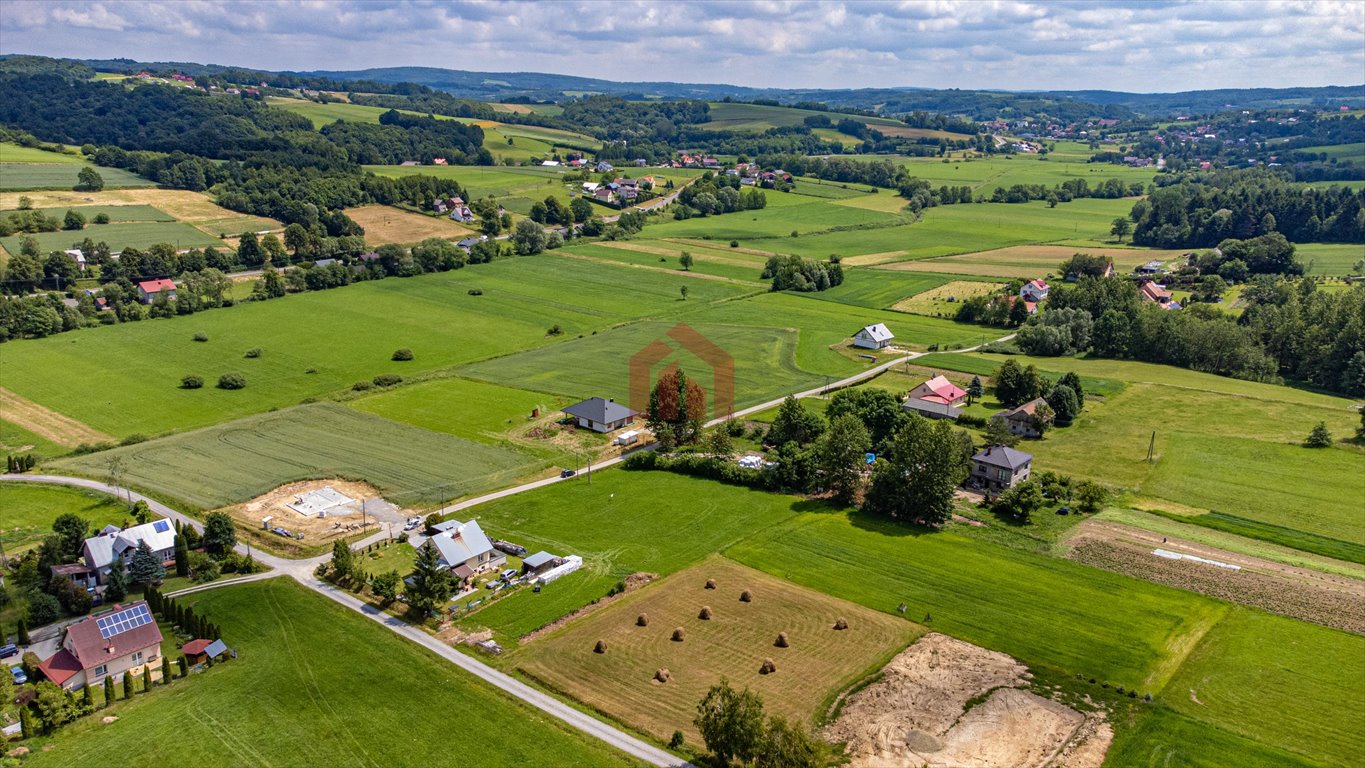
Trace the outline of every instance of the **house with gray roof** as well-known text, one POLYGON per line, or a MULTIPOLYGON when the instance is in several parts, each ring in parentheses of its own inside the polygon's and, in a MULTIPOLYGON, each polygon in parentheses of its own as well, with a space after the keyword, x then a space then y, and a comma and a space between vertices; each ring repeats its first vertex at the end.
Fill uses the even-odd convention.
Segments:
POLYGON ((86 565, 98 584, 104 584, 116 558, 124 561, 125 566, 141 542, 145 541, 155 556, 166 565, 173 564, 176 532, 170 520, 162 519, 121 530, 112 526, 107 526, 98 534, 84 541, 83 554, 86 565))
POLYGON ((910 397, 902 405, 902 410, 908 413, 916 413, 929 419, 947 419, 954 420, 962 415, 962 409, 955 406, 918 397, 910 397))
POLYGON ((868 349, 880 349, 888 347, 894 336, 884 323, 877 323, 863 328, 853 336, 853 346, 868 349))
POLYGON ((602 433, 612 432, 634 422, 640 413, 610 399, 594 397, 565 408, 564 412, 575 419, 578 426, 602 433))
POLYGON ((466 522, 451 520, 440 523, 435 526, 437 533, 429 539, 438 551, 441 565, 449 569, 463 584, 478 573, 501 567, 506 561, 506 556, 494 547, 477 522, 473 520, 466 522))
POLYGON ((1006 446, 990 446, 972 457, 972 470, 968 481, 970 485, 992 492, 997 492, 1028 480, 1031 472, 1032 455, 1006 446))

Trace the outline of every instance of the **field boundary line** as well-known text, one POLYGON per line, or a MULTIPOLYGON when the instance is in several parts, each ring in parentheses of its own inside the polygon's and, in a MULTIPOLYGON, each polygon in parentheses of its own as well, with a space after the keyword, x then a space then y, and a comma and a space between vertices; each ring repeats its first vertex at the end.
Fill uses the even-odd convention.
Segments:
POLYGON ((115 437, 101 432, 73 418, 28 399, 4 387, 0 387, 0 411, 5 419, 59 445, 66 447, 75 447, 82 443, 116 442, 115 437))

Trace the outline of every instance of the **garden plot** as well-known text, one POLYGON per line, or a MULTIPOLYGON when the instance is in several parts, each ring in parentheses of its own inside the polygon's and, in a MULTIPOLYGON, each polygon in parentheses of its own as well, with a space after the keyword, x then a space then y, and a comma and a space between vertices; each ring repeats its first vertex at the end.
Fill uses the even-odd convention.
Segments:
MULTIPOLYGON (((961 768, 1047 765, 1075 737, 1087 719, 1081 713, 1021 689, 1030 677, 1025 666, 1005 654, 991 651, 933 632, 894 658, 882 671, 881 679, 849 697, 838 719, 824 730, 825 738, 847 744, 854 768, 908 768, 925 765, 961 768)), ((1068 766, 1100 765, 1110 733, 1107 728, 1095 728, 1091 738, 1101 742, 1100 748, 1073 749, 1068 766)))

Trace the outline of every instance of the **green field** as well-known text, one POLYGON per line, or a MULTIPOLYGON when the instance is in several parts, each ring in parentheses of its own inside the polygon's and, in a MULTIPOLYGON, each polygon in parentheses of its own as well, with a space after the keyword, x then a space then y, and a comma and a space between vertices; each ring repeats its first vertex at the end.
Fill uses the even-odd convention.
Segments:
POLYGON ((222 248, 223 241, 187 224, 161 220, 102 224, 90 224, 80 231, 56 231, 0 238, 0 245, 12 253, 18 253, 22 237, 32 237, 37 240, 41 253, 71 248, 86 238, 107 243, 116 252, 126 248, 145 249, 157 243, 169 243, 179 248, 214 246, 222 248))
POLYGON ((204 592, 190 600, 196 610, 223 627, 225 640, 240 654, 237 660, 112 709, 119 722, 103 726, 97 714, 59 731, 25 760, 34 767, 106 765, 114 754, 120 766, 139 767, 252 765, 281 767, 309 765, 359 766, 448 764, 453 754, 477 754, 479 766, 523 766, 542 761, 548 753, 564 764, 614 766, 635 764, 592 739, 476 680, 444 660, 286 578, 204 592))
POLYGON ((362 283, 332 292, 317 292, 187 316, 99 328, 49 338, 8 343, 0 360, 0 378, 5 387, 113 435, 152 434, 213 424, 340 390, 388 371, 407 376, 553 343, 546 330, 558 324, 568 339, 637 318, 701 309, 707 302, 736 297, 742 289, 719 282, 678 278, 615 266, 547 256, 504 260, 442 274, 362 283), (245 373, 249 386, 239 391, 178 389, 181 376, 193 372, 211 383, 227 370, 245 373), (389 357, 400 346, 414 350, 415 361, 395 364, 389 357), (692 290, 688 302, 680 301, 678 286, 685 281, 692 290), (260 358, 245 360, 241 355, 255 346, 264 350, 260 358), (90 359, 121 360, 120 365, 89 366, 90 359), (199 331, 209 335, 207 344, 191 341, 199 331), (484 291, 482 296, 467 295, 472 288, 484 291), (64 375, 79 368, 84 376, 64 375))
MULTIPOLYGON (((82 167, 89 167, 82 161, 75 163, 62 160, 55 162, 0 162, 0 191, 20 191, 50 189, 71 189, 78 183, 78 174, 82 167)), ((154 186, 153 182, 130 172, 115 168, 101 167, 95 168, 104 180, 105 188, 146 187, 154 186)), ((43 153, 45 161, 53 153, 43 153)))
POLYGON ((78 154, 69 154, 58 152, 51 152, 36 148, 26 147, 8 142, 0 142, 0 164, 13 163, 48 163, 81 165, 86 164, 84 158, 78 154))
POLYGON ((421 383, 365 397, 351 402, 351 407, 396 421, 481 442, 501 442, 509 431, 527 422, 533 409, 539 409, 542 415, 555 411, 572 403, 572 398, 496 385, 462 378, 446 378, 421 383))
MULTIPOLYGON (((970 136, 937 130, 912 128, 894 119, 756 104, 723 102, 710 102, 709 122, 697 124, 696 127, 708 130, 743 131, 761 132, 776 127, 788 127, 804 125, 805 118, 816 115, 825 115, 835 124, 844 119, 851 119, 883 132, 890 136, 966 139, 970 136)), ((829 140, 842 141, 853 138, 829 129, 822 129, 829 140)))
POLYGON ((487 626, 510 641, 602 596, 621 579, 635 571, 669 575, 730 546, 753 531, 767 529, 793 516, 803 505, 799 499, 713 483, 703 483, 677 475, 660 472, 630 472, 614 469, 594 473, 590 483, 586 476, 521 495, 480 505, 474 512, 488 535, 524 545, 532 552, 543 549, 559 555, 578 554, 584 558, 583 570, 545 587, 539 595, 525 589, 474 614, 462 622, 470 626, 487 626))
POLYGON ((111 458, 122 457, 124 484, 153 491, 188 509, 209 509, 246 501, 285 483, 306 479, 339 477, 362 480, 377 486, 389 500, 401 505, 429 504, 506 484, 543 466, 543 461, 528 454, 400 424, 333 403, 308 405, 254 416, 217 426, 81 457, 66 458, 53 463, 53 470, 106 478, 111 458))
POLYGON ((1132 726, 1118 729, 1108 753, 1107 765, 1141 768, 1168 768, 1173 765, 1191 768, 1225 768, 1232 765, 1241 768, 1317 768, 1321 763, 1233 734, 1170 710, 1163 704, 1157 704, 1143 713, 1132 726))
POLYGON ((1326 154, 1330 158, 1337 158, 1357 162, 1365 162, 1365 143, 1350 143, 1346 144, 1320 146, 1301 148, 1296 152, 1326 154))
POLYGON ((1077 673, 1144 691, 1160 691, 1195 640, 1223 613, 1225 607, 1202 597, 1051 558, 1006 548, 951 532, 931 533, 859 514, 811 513, 758 533, 726 551, 731 558, 784 578, 888 613, 904 602, 911 619, 932 615, 928 627, 1016 657, 1037 670, 1041 668, 1070 676, 1077 673))
POLYGON ((1008 188, 1015 184, 1044 184, 1050 187, 1071 179, 1084 178, 1092 188, 1111 178, 1121 179, 1126 183, 1138 182, 1149 183, 1155 176, 1155 169, 1087 163, 1088 151, 1083 154, 1070 153, 1042 156, 1024 154, 1003 155, 944 163, 940 159, 907 157, 897 159, 911 175, 928 181, 935 187, 942 185, 971 187, 979 193, 990 193, 997 187, 1008 188))
POLYGON ((570 256, 580 256, 598 260, 602 259, 645 268, 675 272, 684 275, 679 260, 682 251, 690 252, 694 261, 689 272, 751 282, 756 288, 765 286, 759 281, 765 257, 732 251, 726 252, 695 245, 664 241, 633 240, 629 241, 599 241, 595 243, 565 247, 559 254, 570 256))
POLYGON ((1244 737, 1276 745, 1325 764, 1348 765, 1365 753, 1365 729, 1360 727, 1361 684, 1365 679, 1365 637, 1241 608, 1233 608, 1190 655, 1167 689, 1166 704, 1190 717, 1244 737))
POLYGON ((0 530, 0 546, 11 557, 39 543, 52 532, 51 524, 56 517, 64 513, 74 513, 86 520, 92 533, 110 524, 120 526, 129 520, 128 507, 107 494, 59 486, 49 486, 27 483, 0 482, 0 509, 4 510, 0 530))
MULTIPOLYGON (((134 222, 173 222, 176 218, 150 205, 86 205, 80 206, 41 208, 37 210, 60 221, 67 211, 74 211, 84 216, 89 223, 99 214, 104 214, 110 217, 111 223, 134 222)), ((0 211, 0 215, 5 215, 14 211, 0 211)), ((89 227, 96 227, 101 225, 88 224, 89 227)))
POLYGON ((1321 276, 1342 276, 1350 274, 1360 274, 1358 270, 1353 269, 1354 265, 1365 258, 1365 248, 1358 244, 1325 244, 1295 244, 1296 259, 1304 265, 1307 274, 1321 276))

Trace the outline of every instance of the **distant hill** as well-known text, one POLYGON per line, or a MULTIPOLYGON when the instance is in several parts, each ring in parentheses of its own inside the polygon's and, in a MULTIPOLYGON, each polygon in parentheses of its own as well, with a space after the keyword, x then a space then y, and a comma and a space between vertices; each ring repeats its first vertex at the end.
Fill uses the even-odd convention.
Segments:
MULTIPOLYGON (((1365 85, 1342 86, 1205 90, 1167 93, 1134 93, 1104 90, 1015 91, 903 87, 858 89, 788 89, 756 88, 726 84, 661 81, 618 81, 562 74, 527 72, 481 72, 428 67, 391 67, 356 70, 272 71, 185 62, 140 62, 129 59, 61 60, 103 72, 178 71, 188 75, 249 76, 281 81, 280 85, 323 79, 339 86, 383 85, 386 91, 402 93, 406 84, 443 91, 460 98, 492 102, 554 102, 597 92, 632 99, 765 100, 785 105, 818 102, 837 109, 857 108, 894 116, 919 111, 965 116, 977 120, 1045 115, 1064 120, 1092 117, 1128 118, 1136 115, 1162 119, 1186 113, 1206 114, 1234 109, 1365 107, 1365 85)), ((43 57, 0 56, 4 59, 21 59, 33 66, 43 57)))

